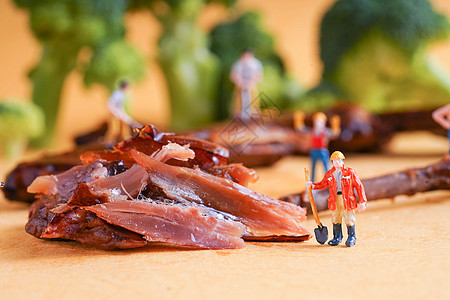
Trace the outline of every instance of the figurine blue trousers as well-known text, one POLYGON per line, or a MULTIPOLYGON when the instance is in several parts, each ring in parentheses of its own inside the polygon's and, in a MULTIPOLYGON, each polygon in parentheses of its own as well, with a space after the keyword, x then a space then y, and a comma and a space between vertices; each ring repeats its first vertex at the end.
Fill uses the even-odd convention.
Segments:
POLYGON ((310 154, 310 158, 312 163, 311 174, 311 180, 315 182, 315 170, 316 164, 319 159, 322 161, 325 171, 325 172, 329 170, 329 166, 328 163, 330 159, 330 157, 329 150, 325 148, 320 148, 322 149, 311 149, 310 154))

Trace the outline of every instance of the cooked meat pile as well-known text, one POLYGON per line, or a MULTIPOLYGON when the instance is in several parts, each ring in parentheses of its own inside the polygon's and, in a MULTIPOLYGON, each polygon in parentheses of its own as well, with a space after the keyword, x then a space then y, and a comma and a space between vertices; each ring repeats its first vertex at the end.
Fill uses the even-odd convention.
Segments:
POLYGON ((247 184, 258 180, 255 171, 240 164, 227 164, 229 151, 213 143, 189 137, 160 132, 154 127, 149 125, 138 131, 134 137, 115 145, 114 150, 89 151, 81 155, 82 164, 58 175, 38 176, 28 188, 28 192, 36 194, 38 199, 31 206, 26 231, 39 238, 73 240, 107 250, 142 247, 150 242, 163 242, 181 246, 215 249, 240 248, 244 246, 244 240, 303 241, 311 238, 310 232, 299 223, 305 219, 305 210, 298 206, 277 200, 248 189, 247 184))

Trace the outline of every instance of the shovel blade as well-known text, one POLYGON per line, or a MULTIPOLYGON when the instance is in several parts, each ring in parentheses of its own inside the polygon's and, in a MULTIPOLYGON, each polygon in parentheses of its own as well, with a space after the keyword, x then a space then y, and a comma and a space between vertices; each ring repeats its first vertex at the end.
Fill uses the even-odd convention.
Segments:
POLYGON ((328 231, 326 226, 320 226, 322 227, 315 228, 314 231, 316 239, 318 243, 323 244, 328 240, 328 231))

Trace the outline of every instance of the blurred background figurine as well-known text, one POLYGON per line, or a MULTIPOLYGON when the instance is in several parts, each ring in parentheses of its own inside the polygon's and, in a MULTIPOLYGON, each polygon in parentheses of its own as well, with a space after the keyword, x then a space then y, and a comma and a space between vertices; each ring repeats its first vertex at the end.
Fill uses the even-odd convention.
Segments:
POLYGON ((448 156, 450 156, 450 104, 448 104, 435 110, 432 114, 433 119, 445 129, 447 130, 447 136, 449 140, 449 151, 447 155, 448 156))
POLYGON ((330 121, 331 123, 331 128, 326 127, 327 118, 325 114, 321 112, 318 112, 313 115, 313 127, 311 128, 306 127, 304 123, 304 114, 300 111, 296 111, 294 117, 294 125, 295 129, 310 134, 310 157, 312 165, 311 168, 312 171, 311 178, 314 182, 315 178, 315 170, 316 164, 319 159, 322 161, 325 172, 329 171, 329 164, 330 156, 328 148, 329 140, 332 139, 338 138, 341 131, 340 126, 340 120, 339 116, 333 116, 330 121))
POLYGON ((262 80, 263 74, 263 68, 261 62, 255 58, 253 52, 250 50, 246 49, 239 60, 233 65, 230 76, 232 81, 238 89, 240 94, 240 118, 245 121, 248 121, 251 117, 253 106, 258 107, 260 106, 256 103, 252 103, 252 91, 256 88, 256 84, 262 80))
POLYGON ((113 92, 108 101, 108 109, 111 114, 106 135, 106 143, 115 143, 119 140, 123 140, 129 138, 131 134, 130 127, 140 127, 141 125, 137 122, 127 113, 125 109, 127 98, 127 91, 129 83, 125 81, 121 81, 118 89, 113 92))
POLYGON ((328 207, 332 212, 333 232, 333 239, 328 242, 329 245, 336 246, 342 241, 342 220, 344 219, 346 223, 348 231, 348 238, 346 242, 346 246, 350 247, 355 245, 356 241, 355 226, 355 208, 360 212, 365 211, 367 200, 364 187, 358 177, 355 171, 348 167, 344 166, 344 161, 345 157, 341 151, 335 151, 331 156, 333 167, 328 171, 320 182, 314 183, 310 181, 306 182, 306 187, 318 190, 329 188, 328 207), (355 191, 356 191, 358 198, 355 197, 355 191))

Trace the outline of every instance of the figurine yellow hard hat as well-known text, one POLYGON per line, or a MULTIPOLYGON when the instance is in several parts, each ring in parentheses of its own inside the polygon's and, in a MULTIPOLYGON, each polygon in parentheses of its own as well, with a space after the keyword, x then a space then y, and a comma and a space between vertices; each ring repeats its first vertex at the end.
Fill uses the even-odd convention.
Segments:
POLYGON ((322 112, 318 112, 314 114, 313 117, 313 121, 317 121, 316 120, 320 119, 326 122, 327 120, 327 119, 326 115, 322 112))
POLYGON ((345 157, 343 153, 339 151, 334 151, 336 152, 333 152, 330 158, 330 160, 343 159, 345 159, 345 157))

